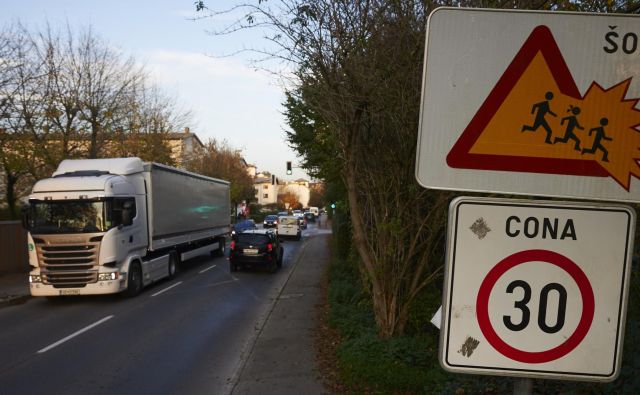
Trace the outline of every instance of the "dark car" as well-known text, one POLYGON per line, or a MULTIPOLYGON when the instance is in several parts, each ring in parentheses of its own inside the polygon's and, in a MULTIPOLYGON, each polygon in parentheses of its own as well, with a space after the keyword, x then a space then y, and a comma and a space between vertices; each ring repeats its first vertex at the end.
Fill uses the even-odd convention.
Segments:
POLYGON ((256 230, 249 230, 242 233, 238 233, 235 238, 231 243, 229 257, 230 267, 230 271, 234 272, 241 268, 249 266, 254 267, 265 267, 274 272, 282 265, 283 253, 283 248, 280 243, 275 231, 270 229, 258 229, 256 230))
POLYGON ((313 212, 308 211, 304 213, 304 219, 305 219, 307 223, 311 222, 315 223, 316 222, 316 218, 313 212))
POLYGON ((267 215, 264 220, 263 223, 263 227, 266 228, 276 228, 278 224, 278 216, 276 215, 267 215))
POLYGON ((243 220, 238 222, 232 226, 232 228, 231 235, 234 239, 236 235, 243 232, 247 230, 250 230, 257 229, 257 227, 254 220, 250 219, 246 219, 248 220, 243 220))

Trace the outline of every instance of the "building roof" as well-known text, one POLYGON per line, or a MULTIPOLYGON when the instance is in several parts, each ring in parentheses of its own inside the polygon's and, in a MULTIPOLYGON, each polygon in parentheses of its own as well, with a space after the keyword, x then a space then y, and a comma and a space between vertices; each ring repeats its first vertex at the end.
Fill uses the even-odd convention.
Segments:
POLYGON ((190 137, 192 137, 198 142, 201 147, 205 146, 195 133, 189 133, 188 128, 185 132, 171 132, 167 134, 167 139, 170 140, 184 140, 190 137))

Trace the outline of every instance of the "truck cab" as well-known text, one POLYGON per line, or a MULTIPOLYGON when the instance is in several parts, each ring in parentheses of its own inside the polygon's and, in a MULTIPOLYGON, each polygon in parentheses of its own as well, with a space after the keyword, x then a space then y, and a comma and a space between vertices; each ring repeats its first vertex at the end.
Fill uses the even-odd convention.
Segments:
MULTIPOLYGON (((109 161, 110 170, 82 170, 74 168, 74 161, 64 161, 51 178, 38 181, 34 186, 26 213, 26 223, 28 231, 28 247, 31 270, 29 278, 32 295, 37 296, 93 294, 119 292, 126 289, 127 271, 132 258, 143 256, 148 245, 146 223, 146 211, 144 207, 144 181, 141 175, 142 163, 138 158, 100 160, 104 166, 109 161)), ((94 162, 96 168, 104 167, 94 162)))

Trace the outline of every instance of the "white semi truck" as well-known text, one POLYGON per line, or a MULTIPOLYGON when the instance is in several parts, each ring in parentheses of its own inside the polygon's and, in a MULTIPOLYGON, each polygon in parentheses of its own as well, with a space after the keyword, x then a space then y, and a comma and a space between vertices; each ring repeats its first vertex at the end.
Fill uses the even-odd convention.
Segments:
POLYGON ((194 256, 212 253, 224 254, 226 238, 230 230, 229 182, 159 164, 144 162, 138 158, 116 158, 110 159, 63 160, 52 177, 38 181, 29 197, 29 206, 25 209, 24 221, 28 231, 29 275, 30 291, 33 296, 50 296, 124 293, 135 297, 145 286, 160 279, 174 276, 181 262, 194 256))

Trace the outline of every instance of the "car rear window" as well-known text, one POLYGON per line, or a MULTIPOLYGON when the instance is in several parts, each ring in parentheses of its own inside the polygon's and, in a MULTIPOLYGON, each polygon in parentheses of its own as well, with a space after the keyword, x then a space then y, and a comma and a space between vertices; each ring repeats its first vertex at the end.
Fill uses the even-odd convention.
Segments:
POLYGON ((297 221, 299 221, 295 218, 281 218, 280 223, 284 225, 293 225, 297 224, 297 221))
POLYGON ((238 237, 237 241, 241 243, 258 244, 268 243, 269 239, 267 235, 259 234, 250 234, 242 233, 238 235, 238 237))

